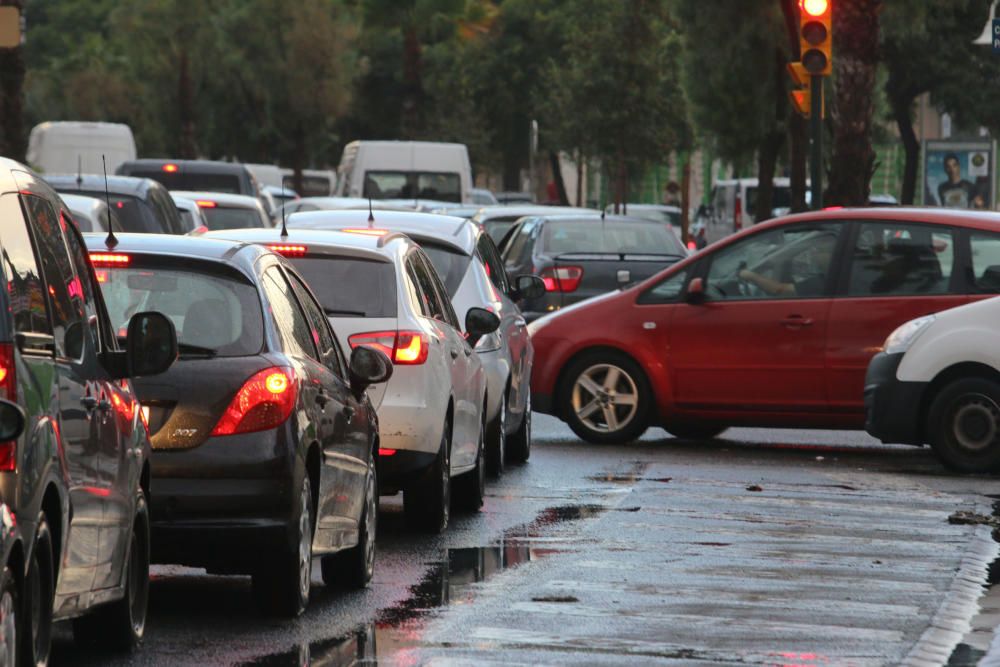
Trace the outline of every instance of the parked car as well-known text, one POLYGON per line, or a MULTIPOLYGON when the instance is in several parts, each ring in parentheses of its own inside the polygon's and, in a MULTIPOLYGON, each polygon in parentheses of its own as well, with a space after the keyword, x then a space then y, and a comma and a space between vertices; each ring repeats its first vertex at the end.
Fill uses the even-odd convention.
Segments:
MULTIPOLYGON (((8 431, 0 441, 0 607, 0 654, 8 659, 19 653, 19 664, 47 664, 53 621, 72 618, 76 640, 130 648, 144 637, 148 595, 149 539, 149 443, 130 377, 152 377, 168 369, 178 352, 172 324, 158 313, 136 312, 122 322, 124 349, 119 346, 82 239, 65 206, 53 190, 21 164, 0 158, 0 240, 7 283, 0 293, 0 398, 17 403, 24 427, 8 431)), ((0 416, 12 416, 9 405, 0 416)))
MULTIPOLYGON (((893 331, 869 364, 865 382, 866 431, 885 442, 919 445, 928 443, 948 467, 963 472, 994 472, 1000 469, 1000 362, 996 352, 996 324, 1000 308, 1000 298, 991 298, 910 320, 893 331)), ((1000 237, 987 250, 992 257, 984 261, 998 261, 998 265, 989 265, 987 280, 996 281, 1000 276, 1000 242, 1000 237)))
MULTIPOLYGON (((524 318, 517 303, 543 293, 544 287, 537 278, 530 275, 509 279, 495 245, 481 227, 465 219, 409 212, 375 211, 373 225, 379 229, 404 233, 419 245, 430 259, 461 322, 469 320, 470 312, 486 309, 496 314, 500 321, 495 333, 477 336, 475 350, 486 371, 487 382, 486 439, 486 464, 493 473, 501 472, 508 457, 517 461, 526 461, 530 454, 530 377, 533 355, 524 318)), ((294 229, 367 229, 369 215, 367 211, 333 211, 294 215, 287 222, 294 229)))
POLYGON ((417 198, 459 203, 471 203, 472 175, 467 147, 463 144, 419 141, 364 141, 351 141, 345 146, 338 169, 337 195, 378 199, 412 199, 417 198))
POLYGON ((1000 214, 895 207, 883 209, 841 209, 794 215, 770 221, 718 242, 639 283, 564 310, 531 324, 537 360, 532 377, 534 408, 564 419, 583 438, 597 442, 624 442, 636 438, 652 423, 682 437, 711 437, 736 424, 744 426, 863 429, 865 422, 864 392, 866 368, 889 334, 903 322, 1000 292, 1000 214))
POLYGON ((197 233, 202 233, 209 230, 208 221, 202 209, 195 200, 187 197, 177 195, 177 193, 171 193, 171 196, 181 216, 186 234, 197 233))
POLYGON ((214 230, 262 227, 269 228, 273 225, 271 219, 257 198, 240 195, 206 192, 173 191, 172 194, 189 199, 193 199, 204 215, 207 221, 207 229, 214 230))
POLYGON ((483 188, 470 188, 470 200, 472 204, 479 206, 487 206, 496 205, 499 203, 495 195, 491 190, 483 188))
POLYGON ((544 217, 526 217, 511 231, 502 256, 507 270, 512 274, 535 274, 544 281, 545 293, 522 304, 525 318, 529 321, 584 300, 647 278, 688 255, 679 238, 667 226, 646 219, 599 215, 590 216, 555 215, 544 217))
POLYGON ((599 215, 599 211, 595 209, 536 205, 509 205, 503 206, 483 207, 472 217, 473 221, 484 226, 487 232, 502 251, 503 247, 503 242, 507 234, 515 225, 517 221, 526 216, 540 216, 570 214, 599 215))
POLYGON ((161 310, 177 327, 180 358, 168 372, 150 381, 140 378, 135 385, 152 441, 151 477, 153 561, 202 567, 219 574, 252 574, 254 594, 263 611, 298 616, 308 604, 312 558, 320 556, 324 582, 361 587, 370 580, 374 568, 377 492, 378 420, 364 389, 389 377, 392 366, 381 352, 359 346, 347 361, 317 301, 299 274, 279 256, 260 246, 189 237, 155 237, 125 234, 111 251, 100 235, 86 238, 114 327, 120 327, 134 310, 161 310))
POLYGON ((113 231, 117 233, 124 231, 117 214, 103 199, 87 196, 63 194, 61 198, 69 210, 73 220, 81 232, 107 232, 109 220, 113 231))
POLYGON ((45 121, 33 127, 30 133, 26 158, 29 164, 41 173, 103 174, 105 168, 111 174, 122 162, 136 158, 136 147, 132 131, 128 125, 116 123, 81 121, 45 121))
POLYGON ((472 332, 467 341, 444 288, 424 252, 406 236, 364 227, 353 233, 293 228, 285 238, 273 231, 241 230, 211 234, 245 242, 262 243, 284 254, 316 290, 321 305, 337 331, 341 345, 352 348, 366 344, 386 352, 396 367, 390 382, 374 391, 371 398, 380 416, 379 479, 383 495, 404 491, 404 509, 409 523, 435 533, 444 530, 450 518, 449 499, 453 494, 456 505, 478 512, 483 502, 486 380, 481 360, 471 352, 480 337, 492 334, 497 325, 496 315, 474 308, 465 317, 467 330, 472 332))
POLYGON ((45 175, 45 181, 61 194, 71 194, 87 196, 103 200, 109 199, 124 230, 131 233, 184 234, 187 230, 178 211, 166 189, 154 180, 143 178, 95 175, 45 175))

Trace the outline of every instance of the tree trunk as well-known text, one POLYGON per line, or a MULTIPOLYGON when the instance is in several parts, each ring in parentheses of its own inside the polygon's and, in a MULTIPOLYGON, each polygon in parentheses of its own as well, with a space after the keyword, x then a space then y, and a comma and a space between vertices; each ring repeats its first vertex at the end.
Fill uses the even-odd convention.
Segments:
POLYGON ((835 93, 832 108, 834 125, 828 195, 824 199, 825 205, 862 206, 867 204, 870 192, 870 183, 875 167, 875 156, 871 141, 874 91, 878 54, 880 0, 841 0, 833 14, 833 59, 835 71, 835 93))
POLYGON ((913 204, 915 200, 916 188, 920 154, 920 144, 913 127, 910 112, 914 99, 904 95, 892 95, 890 100, 893 116, 897 126, 903 146, 905 155, 905 162, 900 200, 900 204, 907 205, 913 204))
POLYGON ((764 221, 772 217, 774 188, 773 181, 777 163, 777 159, 784 139, 784 133, 779 130, 775 129, 764 136, 758 150, 758 186, 754 212, 749 210, 745 213, 752 215, 755 223, 764 221))
MULTIPOLYGON (((0 154, 22 162, 25 162, 26 142, 23 113, 23 86, 25 75, 24 50, 21 46, 10 49, 0 49, 0 154)), ((19 0, 0 0, 0 5, 16 6, 23 11, 23 3, 19 0)))
POLYGON ((178 64, 178 115, 180 127, 180 136, 179 157, 192 160, 198 158, 198 152, 195 137, 195 115, 194 92, 190 74, 188 53, 186 49, 181 49, 180 60, 178 64))
POLYGON ((577 173, 576 190, 576 207, 583 207, 583 198, 584 162, 584 158, 581 151, 577 151, 576 156, 576 169, 577 173))
POLYGON ((561 166, 559 156, 557 151, 549 150, 549 160, 558 199, 561 206, 568 206, 569 202, 561 170, 561 166))
POLYGON ((405 28, 403 52, 403 89, 401 117, 402 133, 405 138, 411 139, 418 135, 420 119, 420 108, 422 93, 421 70, 421 47, 417 33, 416 26, 412 24, 405 28))
POLYGON ((807 179, 806 179, 808 146, 807 125, 806 119, 797 113, 792 113, 789 118, 788 135, 789 145, 791 212, 803 212, 809 210, 806 201, 807 179))

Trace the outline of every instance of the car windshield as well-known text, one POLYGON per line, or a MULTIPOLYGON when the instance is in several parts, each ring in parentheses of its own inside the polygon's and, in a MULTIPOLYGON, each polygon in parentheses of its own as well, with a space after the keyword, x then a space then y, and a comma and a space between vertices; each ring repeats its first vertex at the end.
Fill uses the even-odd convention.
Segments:
POLYGON ((668 227, 644 222, 616 221, 601 222, 574 220, 554 220, 544 224, 541 242, 541 251, 550 256, 572 253, 600 253, 666 255, 685 255, 685 250, 675 235, 668 227))
POLYGON ((156 180, 170 190, 197 191, 239 194, 243 192, 239 177, 235 174, 201 173, 192 173, 179 170, 175 172, 166 172, 161 169, 151 169, 147 170, 131 170, 129 175, 135 177, 143 177, 156 180))
POLYGON ((420 242, 420 245, 430 259, 448 291, 450 297, 454 297, 471 262, 471 257, 431 243, 420 242))
POLYGON ((100 268, 97 272, 112 323, 119 335, 124 335, 130 318, 137 312, 158 311, 167 316, 174 324, 182 357, 195 351, 213 356, 246 356, 259 353, 263 345, 263 318, 258 293, 251 284, 239 282, 227 276, 193 271, 183 271, 152 267, 135 266, 127 268, 100 268))
MULTIPOLYGON (((126 195, 110 194, 108 198, 121 226, 122 231, 133 233, 166 233, 159 221, 147 203, 140 198, 126 195)), ((73 190, 72 194, 79 194, 102 199, 106 197, 105 193, 96 191, 92 192, 73 190)))
POLYGON ((224 230, 246 228, 259 228, 264 227, 263 220, 256 210, 241 208, 233 208, 217 206, 202 208, 210 230, 224 230))
POLYGON ((397 317, 396 281, 394 266, 390 263, 343 257, 310 257, 291 260, 316 295, 328 316, 397 317))
POLYGON ((454 202, 461 202, 461 181, 458 173, 437 172, 371 171, 365 174, 364 197, 375 199, 404 199, 415 198, 454 202))

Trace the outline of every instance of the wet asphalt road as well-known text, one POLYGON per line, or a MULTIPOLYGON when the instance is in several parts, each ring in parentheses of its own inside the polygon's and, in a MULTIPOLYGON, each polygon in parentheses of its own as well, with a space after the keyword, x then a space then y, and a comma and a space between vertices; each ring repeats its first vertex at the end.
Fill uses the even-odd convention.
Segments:
POLYGON ((209 576, 193 569, 154 567, 148 635, 143 648, 129 657, 76 648, 66 627, 58 628, 52 665, 346 665, 365 660, 390 665, 443 664, 707 664, 818 665, 973 664, 988 651, 997 615, 976 614, 983 587, 998 549, 987 526, 949 524, 948 515, 962 509, 990 515, 1000 479, 947 474, 927 449, 883 446, 860 433, 735 429, 710 442, 680 441, 654 429, 641 442, 620 448, 584 445, 561 423, 536 415, 534 449, 529 464, 513 467, 489 486, 485 507, 479 515, 457 515, 445 535, 431 538, 406 530, 399 498, 383 498, 375 579, 367 591, 347 593, 325 589, 315 572, 310 609, 293 622, 261 617, 251 601, 249 578, 209 576))

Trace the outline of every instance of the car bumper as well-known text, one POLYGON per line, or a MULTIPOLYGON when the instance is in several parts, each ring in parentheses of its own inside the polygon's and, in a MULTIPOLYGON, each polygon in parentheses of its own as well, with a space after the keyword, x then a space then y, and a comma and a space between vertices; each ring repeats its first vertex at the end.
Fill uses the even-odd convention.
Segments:
POLYGON ((897 379, 897 371, 903 357, 903 353, 893 354, 878 353, 870 362, 865 379, 864 397, 866 417, 865 429, 868 433, 886 443, 896 443, 917 445, 922 444, 922 431, 920 417, 920 407, 928 382, 905 382, 897 379))

